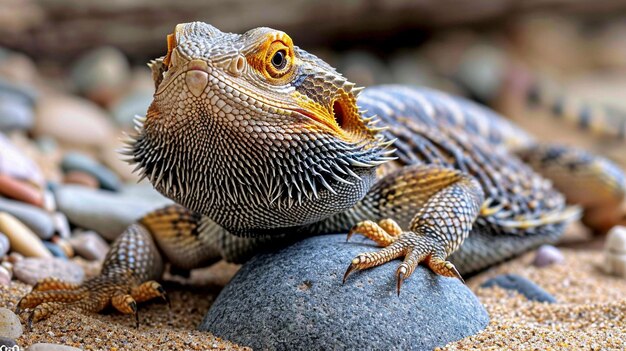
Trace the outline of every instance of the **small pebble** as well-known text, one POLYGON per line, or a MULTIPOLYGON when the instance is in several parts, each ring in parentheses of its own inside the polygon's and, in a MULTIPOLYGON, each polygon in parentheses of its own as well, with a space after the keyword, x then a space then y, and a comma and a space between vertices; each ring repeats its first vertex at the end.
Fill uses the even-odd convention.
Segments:
POLYGON ((0 133, 0 174, 4 174, 13 178, 26 180, 33 184, 35 184, 43 186, 45 180, 40 168, 36 163, 24 154, 22 150, 18 149, 4 134, 0 133))
POLYGON ((527 298, 528 300, 551 303, 555 303, 556 299, 550 294, 533 282, 521 276, 513 274, 506 274, 493 277, 482 284, 481 287, 486 288, 497 286, 507 290, 516 291, 527 298))
POLYGON ((63 258, 61 259, 66 259, 68 258, 64 250, 60 246, 55 244, 55 243, 48 241, 43 241, 44 246, 51 252, 54 257, 63 258))
POLYGON ((53 220, 47 212, 40 208, 18 201, 0 198, 0 212, 7 212, 24 224, 40 238, 44 240, 49 239, 54 233, 55 229, 53 220))
POLYGON ((606 273, 621 277, 626 278, 626 227, 618 226, 610 230, 607 237, 605 245, 604 254, 605 258, 603 268, 606 273))
POLYGON ((52 238, 52 242, 60 247, 63 251, 67 257, 74 257, 75 253, 73 248, 69 241, 66 240, 66 239, 59 236, 55 236, 52 238))
POLYGON ((536 252, 535 256, 533 260, 532 264, 537 267, 545 267, 554 264, 559 264, 564 262, 564 257, 559 249, 551 245, 542 245, 536 252))
POLYGON ((622 226, 616 226, 610 230, 607 236, 605 247, 606 250, 617 254, 626 254, 626 227, 622 226))
POLYGON ((113 47, 99 47, 83 55, 75 64, 72 70, 71 75, 73 81, 79 92, 85 95, 90 99, 95 102, 102 105, 110 105, 118 96, 123 89, 130 76, 130 68, 125 55, 117 49, 113 47))
POLYGON ((0 258, 4 257, 8 252, 10 248, 10 242, 7 236, 4 234, 0 232, 0 258))
POLYGON ((29 130, 32 126, 34 122, 34 116, 33 107, 35 100, 35 92, 23 86, 19 86, 0 78, 0 131, 7 132, 18 130, 25 131, 29 130))
POLYGON ((6 268, 4 266, 0 266, 0 286, 6 286, 10 285, 12 277, 12 275, 10 271, 6 268))
POLYGON ((94 104, 86 100, 75 97, 51 95, 41 99, 37 106, 35 125, 32 132, 36 138, 47 136, 56 139, 60 145, 75 146, 80 148, 99 147, 115 137, 115 130, 106 112, 94 104))
POLYGON ((56 209, 56 201, 52 192, 48 190, 44 190, 43 193, 43 209, 44 209, 49 212, 54 212, 56 209))
POLYGON ((66 239, 70 237, 71 234, 69 222, 66 216, 61 212, 57 212, 52 215, 52 220, 54 223, 55 232, 62 238, 66 239))
POLYGON ((66 154, 63 158, 61 165, 64 172, 78 171, 86 173, 97 179, 100 187, 106 190, 116 191, 120 188, 121 184, 119 177, 109 169, 88 156, 77 152, 71 152, 66 154))
POLYGON ((23 329, 19 317, 12 311, 6 308, 0 308, 0 337, 8 338, 12 339, 16 339, 22 335, 23 329))
POLYGON ((41 279, 49 277, 55 277, 67 282, 80 283, 84 280, 84 272, 81 267, 69 260, 58 258, 26 258, 14 265, 14 274, 16 278, 25 283, 32 285, 36 284, 41 279))
POLYGON ((93 189, 99 188, 99 182, 97 178, 86 172, 80 171, 70 171, 65 174, 63 179, 63 183, 68 184, 72 184, 81 185, 90 188, 95 188, 93 189))
POLYGON ((9 239, 12 250, 25 256, 34 257, 52 257, 51 253, 46 248, 39 237, 32 232, 29 228, 13 216, 5 212, 0 212, 0 231, 4 233, 9 239))
POLYGON ((31 185, 25 182, 3 174, 0 174, 0 194, 10 198, 18 200, 39 207, 43 207, 44 201, 42 192, 31 185))
POLYGON ((21 254, 17 252, 14 251, 10 253, 8 257, 8 262, 14 264, 24 259, 24 256, 21 254))
POLYGON ((4 337, 0 337, 0 350, 3 350, 2 346, 4 346, 6 351, 11 351, 10 347, 11 348, 18 345, 16 343, 14 339, 4 337))
POLYGON ((26 351, 82 351, 82 349, 65 345, 48 343, 36 343, 27 348, 26 351))
POLYGON ((103 260, 108 252, 109 250, 109 246, 105 240, 103 240, 101 236, 92 231, 80 232, 69 240, 77 254, 89 260, 103 260))

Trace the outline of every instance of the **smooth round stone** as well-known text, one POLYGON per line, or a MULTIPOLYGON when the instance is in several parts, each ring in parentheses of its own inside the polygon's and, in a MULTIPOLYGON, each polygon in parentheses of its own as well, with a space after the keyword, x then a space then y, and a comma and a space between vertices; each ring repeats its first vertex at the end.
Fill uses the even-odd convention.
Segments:
POLYGON ((77 254, 89 260, 94 260, 98 261, 104 259, 109 250, 109 245, 96 233, 92 231, 85 231, 77 234, 70 239, 71 244, 77 254))
POLYGON ((456 73, 456 78, 474 94, 485 101, 491 101, 499 91, 500 84, 503 80, 506 63, 506 58, 504 53, 499 48, 486 44, 478 44, 466 51, 462 57, 460 64, 456 73))
POLYGON ((12 277, 12 273, 6 268, 4 266, 0 266, 0 286, 6 286, 10 285, 12 277))
POLYGON ((38 165, 34 161, 29 158, 8 139, 0 132, 0 173, 10 177, 25 180, 42 187, 45 181, 42 173, 38 165))
POLYGON ((63 182, 66 184, 72 184, 81 185, 86 187, 95 189, 99 188, 100 184, 97 178, 86 172, 80 171, 69 171, 64 175, 63 182))
POLYGON ((0 90, 0 131, 7 132, 17 130, 25 131, 30 129, 34 123, 34 112, 32 107, 25 103, 3 95, 0 90))
POLYGON ((20 202, 2 198, 0 198, 0 212, 6 212, 14 216, 24 224, 40 238, 45 240, 50 238, 53 234, 55 230, 54 222, 50 215, 45 211, 39 208, 20 202))
POLYGON ((0 337, 0 349, 1 351, 3 345, 5 347, 7 351, 10 351, 12 347, 17 346, 17 345, 14 339, 4 337, 0 337))
POLYGON ((42 99, 38 105, 36 116, 36 122, 33 131, 35 137, 40 137, 47 136, 55 138, 61 143, 68 144, 72 146, 85 147, 97 147, 105 144, 111 139, 116 137, 116 133, 106 113, 96 105, 86 100, 73 97, 57 95, 53 95, 42 99))
POLYGON ((536 252, 532 264, 537 267, 545 267, 554 264, 560 264, 564 262, 564 257, 559 249, 551 245, 542 245, 536 252))
POLYGON ((5 234, 1 233, 0 234, 0 258, 4 257, 8 252, 10 248, 10 243, 8 238, 5 234))
POLYGON ((75 256, 75 252, 70 242, 67 240, 63 238, 56 236, 52 238, 52 242, 60 247, 64 253, 66 257, 73 257, 75 256))
POLYGON ((78 171, 87 173, 97 179, 101 188, 108 190, 114 191, 118 190, 121 185, 120 181, 117 175, 113 172, 90 157, 80 153, 75 152, 71 152, 66 154, 63 158, 61 165, 64 172, 78 171))
POLYGON ((121 101, 113 106, 112 113, 118 125, 127 129, 132 128, 135 115, 145 116, 150 105, 153 99, 153 91, 137 91, 121 99, 121 101))
POLYGON ((82 351, 82 349, 70 346, 58 344, 46 343, 37 343, 30 346, 25 350, 28 351, 82 351))
POLYGON ((75 64, 70 75, 78 91, 99 104, 104 105, 109 105, 119 94, 124 88, 130 74, 130 68, 127 60, 124 54, 116 48, 110 47, 100 47, 89 52, 82 56, 75 64))
POLYGON ((515 291, 526 297, 528 300, 542 302, 555 303, 556 299, 550 294, 533 282, 521 276, 513 274, 504 274, 493 277, 482 284, 481 287, 487 288, 495 286, 498 286, 504 289, 515 291))
POLYGON ((605 250, 617 254, 626 254, 626 227, 622 226, 616 226, 609 231, 605 244, 605 250))
POLYGON ((346 243, 346 235, 329 235, 309 238, 276 252, 257 255, 245 264, 220 294, 198 329, 208 331, 217 336, 255 349, 292 350, 319 350, 344 348, 373 350, 408 349, 425 350, 443 346, 450 342, 475 334, 485 328, 489 321, 488 314, 473 293, 457 279, 438 276, 421 265, 403 285, 401 295, 397 297, 395 275, 399 261, 391 262, 370 270, 355 273, 342 285, 342 277, 349 263, 360 252, 378 249, 370 245, 364 245, 362 240, 346 243))
POLYGON ((55 233, 57 233, 61 238, 66 239, 70 238, 71 233, 70 226, 69 222, 67 218, 62 212, 57 212, 51 215, 51 216, 54 223, 55 233))
POLYGON ((118 236, 131 224, 149 212, 156 209, 172 203, 172 201, 163 197, 159 200, 151 199, 144 199, 132 196, 126 196, 106 191, 91 189, 79 186, 63 185, 56 190, 57 202, 59 208, 74 225, 87 229, 95 231, 108 240, 113 240, 118 236))
POLYGON ((46 248, 51 252, 54 257, 63 258, 61 259, 66 259, 68 258, 64 250, 60 246, 48 241, 44 241, 43 243, 46 248))
POLYGON ((604 261, 603 268, 606 273, 621 277, 626 278, 626 227, 621 226, 617 226, 609 231, 605 244, 604 255, 605 256, 604 261))
POLYGON ((84 276, 84 270, 78 265, 70 260, 53 257, 55 258, 27 258, 16 263, 14 267, 14 274, 16 278, 25 283, 32 285, 36 284, 40 280, 49 277, 55 277, 66 282, 77 283, 82 283, 84 276))
POLYGON ((25 225, 16 218, 8 213, 4 212, 0 212, 0 232, 3 232, 9 239, 12 250, 13 251, 29 257, 52 257, 51 253, 46 248, 39 237, 35 234, 25 225))
POLYGON ((43 207, 44 201, 42 191, 25 182, 6 175, 0 174, 0 195, 21 201, 39 207, 43 207))
POLYGON ((0 308, 0 337, 12 339, 16 339, 22 335, 23 329, 19 317, 12 311, 6 308, 0 308))

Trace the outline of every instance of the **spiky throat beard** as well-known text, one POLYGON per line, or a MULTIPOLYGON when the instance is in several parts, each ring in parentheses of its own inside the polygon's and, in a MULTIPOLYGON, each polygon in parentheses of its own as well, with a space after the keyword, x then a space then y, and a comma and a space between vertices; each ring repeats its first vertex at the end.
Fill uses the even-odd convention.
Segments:
MULTIPOLYGON (((328 134, 305 127, 308 117, 295 113, 289 119, 291 123, 281 124, 267 118, 254 119, 248 116, 268 116, 276 112, 275 108, 252 103, 250 99, 238 106, 240 113, 230 116, 222 112, 236 113, 220 97, 211 105, 196 103, 184 105, 167 103, 167 96, 156 95, 146 118, 137 118, 137 135, 131 138, 128 149, 124 153, 130 156, 130 162, 136 164, 136 170, 149 180, 159 192, 190 209, 208 216, 229 231, 241 235, 254 235, 255 231, 305 225, 344 211, 362 199, 374 182, 376 166, 389 160, 389 142, 384 141, 381 135, 355 142, 347 142, 328 134)), ((205 96, 202 101, 210 101, 211 97, 205 96)))

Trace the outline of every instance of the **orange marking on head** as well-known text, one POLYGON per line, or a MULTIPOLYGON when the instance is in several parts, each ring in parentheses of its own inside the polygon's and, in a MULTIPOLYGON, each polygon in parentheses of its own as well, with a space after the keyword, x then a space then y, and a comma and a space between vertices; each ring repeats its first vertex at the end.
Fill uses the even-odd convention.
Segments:
POLYGON ((167 44, 168 50, 166 56, 163 61, 163 62, 166 67, 169 66, 171 59, 172 52, 176 46, 177 45, 175 32, 167 35, 167 44))
POLYGON ((247 55, 246 59, 249 65, 269 81, 278 84, 283 84, 289 80, 293 75, 295 63, 295 54, 293 48, 293 41, 287 34, 280 32, 268 33, 255 51, 247 55), (286 65, 284 69, 277 69, 272 64, 272 58, 276 52, 281 51, 282 49, 285 53, 286 65))
POLYGON ((334 101, 330 110, 306 96, 296 91, 291 94, 297 105, 301 107, 295 110, 319 123, 319 126, 313 125, 304 127, 313 130, 325 130, 330 132, 342 139, 349 142, 357 142, 363 138, 362 125, 355 103, 350 105, 349 95, 342 95, 334 101))

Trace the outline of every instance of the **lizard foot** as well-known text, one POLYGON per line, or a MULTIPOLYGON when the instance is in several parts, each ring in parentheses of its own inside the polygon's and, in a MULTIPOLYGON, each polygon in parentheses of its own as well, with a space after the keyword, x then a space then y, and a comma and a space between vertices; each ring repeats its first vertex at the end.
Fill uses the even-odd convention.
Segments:
POLYGON ((396 271, 397 285, 397 293, 400 294, 401 285, 405 279, 409 278, 420 262, 424 262, 431 270, 440 275, 448 277, 455 277, 464 281, 453 264, 446 260, 445 246, 434 238, 418 234, 414 232, 403 232, 398 224, 390 219, 384 219, 377 224, 371 221, 363 221, 354 226, 348 234, 348 238, 357 233, 362 235, 374 241, 383 248, 379 251, 359 254, 352 261, 344 275, 343 281, 345 282, 349 275, 353 272, 378 266, 400 257, 404 257, 404 261, 399 266, 396 271))
POLYGON ((45 279, 37 283, 31 292, 24 296, 18 303, 16 313, 29 309, 28 326, 32 328, 32 323, 45 319, 59 311, 68 310, 87 312, 98 312, 111 305, 123 314, 134 314, 137 328, 139 324, 137 304, 146 301, 159 297, 169 304, 169 300, 162 286, 156 281, 147 281, 139 284, 129 277, 120 278, 103 275, 91 279, 81 284, 71 284, 52 278, 45 279))

